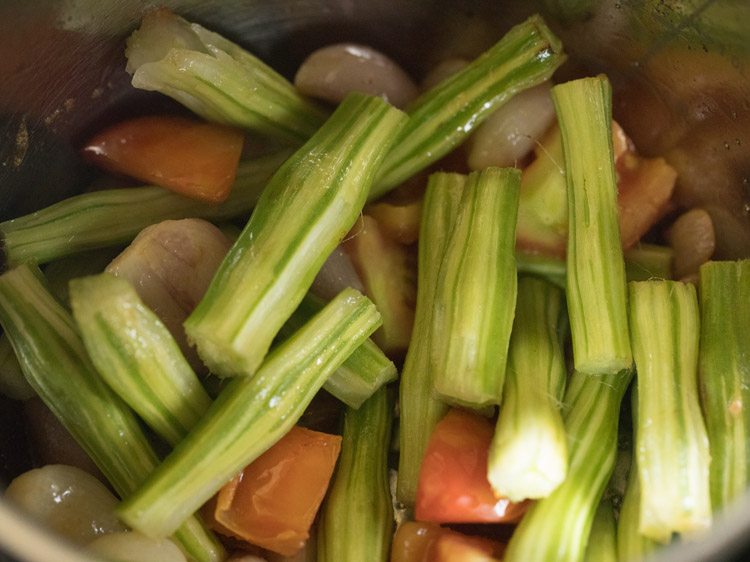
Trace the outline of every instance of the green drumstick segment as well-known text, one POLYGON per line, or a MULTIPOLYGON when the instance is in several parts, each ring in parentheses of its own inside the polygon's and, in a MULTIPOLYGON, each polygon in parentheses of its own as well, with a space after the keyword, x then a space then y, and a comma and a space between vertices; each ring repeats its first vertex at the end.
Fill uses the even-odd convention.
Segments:
POLYGON ((424 389, 433 388, 433 372, 430 366, 430 351, 433 334, 432 314, 439 272, 447 240, 454 225, 467 179, 464 175, 448 173, 434 173, 429 178, 422 211, 418 247, 418 267, 417 298, 413 331, 400 379, 400 398, 399 465, 397 485, 397 499, 406 505, 413 505, 415 500, 420 467, 429 438, 435 426, 448 409, 447 405, 424 389))
POLYGON ((640 532, 651 539, 667 543, 675 532, 688 534, 706 529, 711 525, 712 513, 709 483, 709 444, 699 398, 697 377, 700 325, 697 295, 693 285, 672 281, 630 282, 630 325, 638 383, 636 454, 641 491, 640 512, 640 532))
POLYGON ((746 491, 750 478, 750 410, 747 406, 750 402, 750 259, 733 262, 708 262, 700 267, 701 335, 699 361, 699 381, 703 408, 712 455, 710 470, 711 494, 714 508, 722 507, 746 491))
POLYGON ((497 43, 462 70, 425 93, 405 109, 410 117, 385 161, 379 177, 370 194, 370 199, 377 198, 434 162, 455 148, 494 111, 517 93, 547 80, 566 59, 560 40, 553 34, 539 16, 535 15, 513 28, 497 43))
POLYGON ((489 454, 488 467, 488 478, 494 490, 514 501, 546 497, 565 479, 568 463, 567 439, 560 410, 563 399, 567 374, 562 340, 561 319, 564 308, 564 294, 562 290, 541 279, 523 277, 519 279, 515 320, 509 348, 508 365, 502 404, 489 454))
POLYGON ((330 118, 306 144, 287 160, 267 185, 248 223, 222 263, 204 297, 185 323, 186 334, 195 343, 202 359, 214 373, 220 376, 252 375, 261 363, 278 331, 303 298, 325 260, 353 225, 361 212, 374 175, 406 116, 379 98, 350 93, 330 118))
POLYGON ((281 343, 271 352, 255 375, 235 378, 226 386, 198 423, 137 491, 125 499, 117 511, 124 522, 145 534, 157 537, 167 536, 233 477, 287 433, 297 421, 325 381, 355 349, 361 345, 380 324, 380 315, 370 301, 353 289, 345 289, 291 337, 281 343))
POLYGON ((201 218, 208 220, 223 221, 246 215, 252 210, 268 180, 291 153, 286 150, 240 163, 230 197, 220 205, 210 205, 182 196, 159 187, 152 186, 96 191, 75 196, 25 216, 0 223, 0 234, 5 263, 12 267, 27 262, 44 263, 92 249, 109 247, 129 243, 142 230, 148 226, 168 219, 201 218))
POLYGON ((576 80, 555 86, 552 91, 561 131, 565 160, 569 220, 567 254, 567 301, 576 370, 594 375, 617 373, 632 366, 632 357, 628 330, 626 279, 617 212, 617 191, 611 129, 611 88, 607 79, 601 76, 576 80))
POLYGON ((393 532, 393 517, 388 478, 388 456, 394 403, 387 388, 381 388, 357 410, 348 408, 345 414, 341 451, 333 481, 323 508, 318 530, 317 557, 318 562, 388 562, 390 553, 390 544, 393 532))
POLYGON ((284 141, 300 144, 313 135, 326 119, 326 113, 301 96, 290 82, 263 62, 236 44, 213 32, 163 9, 148 13, 137 30, 128 38, 126 51, 127 69, 133 76, 132 83, 136 88, 160 92, 176 100, 207 120, 229 124, 257 131, 284 141))
POLYGON ((564 417, 569 455, 569 466, 566 478, 549 496, 535 503, 526 514, 512 536, 505 558, 506 562, 518 562, 532 560, 553 560, 567 562, 583 562, 595 514, 615 465, 620 404, 633 375, 633 370, 623 373, 595 376, 574 372, 568 383, 564 403, 564 417))
MULTIPOLYGON (((0 276, 0 321, 15 350, 26 378, 40 397, 97 465, 119 495, 123 497, 131 493, 154 471, 159 461, 133 413, 99 376, 89 358, 72 317, 52 296, 46 288, 40 271, 34 266, 23 265, 0 276)), ((210 531, 195 517, 187 517, 170 532, 190 557, 200 562, 217 562, 225 558, 224 550, 210 531)))
MULTIPOLYGON (((322 388, 352 408, 357 409, 383 385, 396 379, 398 375, 396 366, 371 339, 368 339, 349 356, 344 362, 326 381, 322 388)), ((279 332, 282 337, 289 337, 324 307, 325 303, 309 292, 279 332)))
POLYGON ((125 280, 104 272, 104 274, 76 279, 70 283, 72 310, 91 359, 101 376, 120 398, 134 409, 160 437, 173 446, 177 444, 197 422, 211 404, 211 400, 166 327, 152 311, 145 306, 132 286, 125 280))
POLYGON ((488 168, 469 175, 452 231, 448 236, 438 277, 432 316, 432 336, 430 352, 430 367, 434 372, 434 388, 445 401, 471 407, 481 407, 501 403, 507 354, 515 309, 517 286, 517 276, 514 253, 516 220, 520 185, 520 171, 510 168, 488 168))

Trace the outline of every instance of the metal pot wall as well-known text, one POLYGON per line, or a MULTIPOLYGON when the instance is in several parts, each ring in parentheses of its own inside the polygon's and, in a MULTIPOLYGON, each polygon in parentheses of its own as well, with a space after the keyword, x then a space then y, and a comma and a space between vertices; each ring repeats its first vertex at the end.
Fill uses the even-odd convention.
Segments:
MULTIPOLYGON (((559 73, 559 79, 584 73, 606 71, 615 86, 615 116, 645 154, 663 154, 680 172, 676 201, 684 208, 703 207, 712 215, 717 231, 717 258, 750 257, 750 46, 750 4, 745 0, 640 0, 520 1, 379 0, 165 0, 160 3, 235 40, 290 77, 306 54, 319 46, 347 39, 369 44, 387 53, 417 77, 447 55, 476 55, 522 17, 540 10, 564 41, 572 61, 559 73)), ((90 132, 123 116, 170 105, 170 101, 132 89, 124 69, 123 40, 153 3, 139 0, 4 0, 0 5, 0 220, 25 213, 80 191, 92 172, 77 158, 76 149, 90 132)), ((19 558, 37 561, 82 559, 0 500, 0 545, 19 558)), ((724 560, 745 541, 750 528, 750 498, 744 498, 704 541, 675 547, 660 555, 660 560, 724 560)), ((1 477, 6 481, 24 468, 24 460, 6 451, 20 450, 23 433, 14 404, 2 402, 1 477)))

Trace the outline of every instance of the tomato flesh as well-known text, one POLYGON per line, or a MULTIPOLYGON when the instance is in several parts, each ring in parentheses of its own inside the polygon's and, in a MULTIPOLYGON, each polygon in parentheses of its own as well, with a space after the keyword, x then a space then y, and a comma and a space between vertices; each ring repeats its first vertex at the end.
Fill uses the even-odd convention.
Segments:
POLYGON ((220 490, 216 498, 213 514, 215 530, 262 547, 285 556, 292 556, 303 547, 309 535, 309 530, 327 490, 340 451, 341 437, 294 426, 291 431, 220 490))
POLYGON ((420 470, 415 509, 416 520, 447 523, 516 522, 526 510, 526 502, 514 503, 504 497, 496 498, 487 478, 488 453, 494 430, 492 423, 478 414, 452 408, 436 426, 430 438, 420 470))
POLYGON ((112 126, 93 137, 82 149, 83 156, 92 163, 105 169, 166 188, 186 196, 212 203, 219 203, 228 197, 235 178, 245 136, 241 131, 227 126, 203 122, 178 116, 144 116, 121 122, 112 126))

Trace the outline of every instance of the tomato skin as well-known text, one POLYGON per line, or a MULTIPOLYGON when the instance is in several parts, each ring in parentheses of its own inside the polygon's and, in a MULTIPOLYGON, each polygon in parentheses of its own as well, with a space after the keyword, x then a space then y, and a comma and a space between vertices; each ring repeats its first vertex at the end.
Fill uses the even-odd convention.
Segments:
POLYGON ((228 197, 235 178, 245 136, 241 131, 227 126, 208 123, 177 116, 144 116, 117 123, 94 136, 82 149, 82 155, 88 161, 107 170, 119 173, 166 188, 186 196, 211 203, 219 203, 228 197))
POLYGON ((292 556, 302 548, 309 535, 309 530, 327 490, 340 451, 341 437, 314 431, 296 426, 292 430, 221 489, 213 505, 213 520, 209 523, 218 532, 232 536, 286 556, 292 556))
POLYGON ((458 409, 451 409, 436 426, 430 438, 420 471, 415 508, 416 520, 449 523, 514 522, 524 514, 527 502, 515 504, 506 498, 496 498, 487 479, 488 450, 494 433, 494 428, 490 421, 477 414, 458 409))
POLYGON ((620 232, 623 249, 628 249, 636 245, 641 238, 670 210, 671 201, 678 172, 662 158, 643 158, 633 153, 627 153, 617 161, 618 183, 618 205, 620 232))

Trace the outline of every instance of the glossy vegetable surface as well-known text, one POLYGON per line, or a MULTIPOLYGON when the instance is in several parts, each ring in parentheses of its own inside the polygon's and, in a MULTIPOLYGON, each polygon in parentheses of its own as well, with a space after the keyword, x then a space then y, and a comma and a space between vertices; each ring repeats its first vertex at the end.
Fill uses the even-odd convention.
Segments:
POLYGON ((433 333, 432 313, 439 271, 447 240, 447 234, 452 229, 465 185, 466 177, 460 174, 437 173, 430 176, 425 194, 418 248, 418 285, 415 321, 409 346, 400 379, 399 392, 400 405, 399 458, 397 492, 398 500, 408 505, 414 505, 422 460, 433 429, 448 409, 447 405, 425 389, 433 386, 434 374, 429 366, 430 350, 433 333))
POLYGON ((145 116, 118 123, 99 133, 89 140, 82 149, 83 156, 90 161, 106 169, 166 188, 191 198, 211 203, 226 201, 236 174, 244 139, 242 131, 227 126, 203 122, 178 116, 145 116))
MULTIPOLYGON (((11 340, 27 379, 37 393, 93 460, 121 497, 132 493, 152 472, 158 464, 158 458, 134 414, 109 388, 99 377, 87 354, 71 315, 47 290, 42 273, 35 266, 23 265, 0 276, 0 322, 11 340)), ((211 532, 191 513, 171 531, 184 550, 199 562, 215 562, 223 558, 224 551, 211 532)))
POLYGON ((388 479, 388 459, 394 403, 393 394, 386 388, 381 388, 358 409, 349 408, 345 411, 341 454, 334 478, 324 505, 319 523, 317 539, 317 562, 386 562, 393 533, 393 512, 388 479))
POLYGON ((268 183, 249 220, 216 274, 204 297, 185 323, 186 333, 195 343, 202 359, 215 374, 226 377, 252 375, 261 363, 278 331, 303 298, 326 259, 354 224, 364 205, 368 191, 379 165, 406 118, 404 114, 380 99, 351 93, 310 140, 285 162, 268 183))
POLYGON ((167 536, 187 517, 197 510, 242 469, 262 454, 291 429, 330 375, 379 326, 380 316, 370 301, 352 289, 345 289, 291 337, 275 348, 255 375, 251 377, 237 377, 227 385, 195 427, 139 489, 121 504, 118 511, 121 518, 134 528, 151 536, 167 536))
POLYGON ((216 530, 225 533, 286 556, 292 556, 303 547, 309 535, 310 527, 327 490, 341 448, 341 437, 314 431, 296 425, 274 445, 249 465, 219 491, 213 516, 218 524, 216 530))
POLYGON ((421 468, 414 515, 418 521, 429 521, 450 523, 467 522, 515 522, 522 516, 526 508, 524 503, 515 504, 506 498, 496 498, 487 479, 487 467, 488 451, 493 433, 493 426, 487 419, 464 410, 452 409, 437 424, 428 444, 421 468))
POLYGON ((566 293, 575 367, 577 371, 593 375, 612 374, 631 367, 632 363, 627 317, 624 265, 617 214, 617 192, 612 135, 611 85, 605 76, 570 81, 553 87, 552 93, 560 125, 565 162, 569 221, 567 249, 567 284, 566 293))

